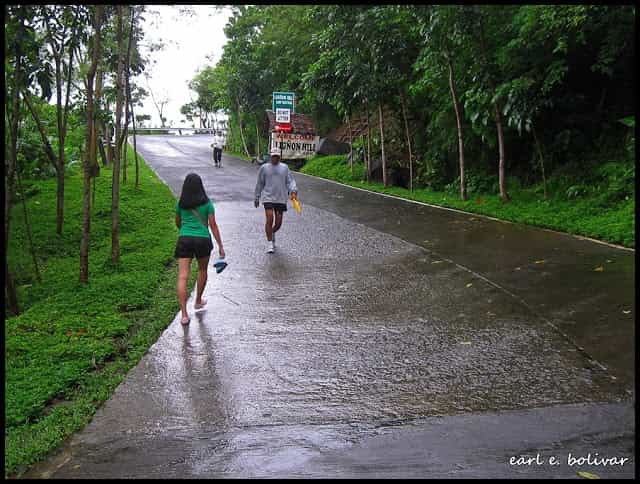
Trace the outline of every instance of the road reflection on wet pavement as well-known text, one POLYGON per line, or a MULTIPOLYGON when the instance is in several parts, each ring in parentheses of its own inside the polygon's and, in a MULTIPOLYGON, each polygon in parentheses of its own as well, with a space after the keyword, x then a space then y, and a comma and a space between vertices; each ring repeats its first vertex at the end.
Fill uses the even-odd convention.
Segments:
MULTIPOLYGON (((287 211, 274 254, 266 254, 263 210, 252 207, 257 166, 225 156, 223 168, 213 168, 206 136, 176 137, 149 136, 137 138, 140 152, 177 196, 187 172, 199 172, 213 201, 230 266, 218 276, 212 268, 205 292, 206 309, 192 313, 191 325, 182 327, 178 316, 94 418, 55 458, 29 472, 28 477, 160 477, 575 477, 577 470, 589 470, 602 476, 633 477, 635 459, 623 466, 509 466, 509 457, 525 454, 565 457, 597 451, 602 456, 634 457, 635 420, 629 381, 633 367, 614 377, 606 359, 592 360, 593 355, 540 309, 541 297, 525 297, 511 289, 514 276, 501 274, 489 253, 471 271, 467 253, 459 258, 445 244, 431 250, 412 241, 416 237, 437 239, 435 231, 408 220, 393 201, 387 209, 381 196, 354 192, 352 200, 346 188, 296 174, 304 212, 287 211), (408 234, 381 230, 394 219, 401 220, 408 234)), ((442 223, 453 213, 420 206, 420 213, 442 223)), ((481 219, 499 233, 522 228, 481 219)), ((524 260, 540 257, 536 248, 522 248, 524 260)), ((634 311, 633 286, 617 297, 629 299, 634 311)), ((630 254, 606 247, 622 261, 630 254)), ((469 250, 482 259, 481 246, 469 250)))

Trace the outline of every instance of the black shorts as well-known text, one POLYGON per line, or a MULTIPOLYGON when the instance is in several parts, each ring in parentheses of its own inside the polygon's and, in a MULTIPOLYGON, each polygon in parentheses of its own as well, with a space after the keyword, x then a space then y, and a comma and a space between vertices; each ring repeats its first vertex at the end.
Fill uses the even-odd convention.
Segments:
POLYGON ((267 202, 263 203, 265 209, 272 209, 276 211, 277 212, 286 212, 287 208, 286 204, 276 203, 267 202))
POLYGON ((175 258, 194 258, 199 259, 204 257, 208 257, 213 249, 213 244, 211 238, 209 237, 179 236, 177 242, 174 254, 175 258))

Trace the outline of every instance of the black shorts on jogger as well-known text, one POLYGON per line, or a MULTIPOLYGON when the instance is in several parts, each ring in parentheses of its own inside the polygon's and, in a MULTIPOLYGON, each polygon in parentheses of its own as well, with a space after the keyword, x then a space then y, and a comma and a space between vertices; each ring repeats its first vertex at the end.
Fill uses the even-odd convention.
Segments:
POLYGON ((177 242, 174 254, 175 258, 194 258, 199 259, 204 257, 208 257, 213 249, 213 244, 211 238, 209 237, 179 236, 177 242))
POLYGON ((283 212, 287 211, 287 207, 286 204, 268 202, 264 202, 263 205, 265 209, 272 209, 276 211, 277 212, 283 212))

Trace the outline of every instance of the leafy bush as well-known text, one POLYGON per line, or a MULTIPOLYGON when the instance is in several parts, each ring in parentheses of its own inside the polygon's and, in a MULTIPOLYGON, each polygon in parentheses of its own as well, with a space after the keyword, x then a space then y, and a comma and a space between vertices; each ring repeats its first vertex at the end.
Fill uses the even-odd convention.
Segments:
POLYGON ((353 176, 350 167, 347 161, 348 155, 335 155, 333 156, 317 156, 310 159, 301 170, 302 173, 321 177, 345 183, 351 181, 363 180, 366 176, 366 169, 363 163, 353 163, 353 176))
MULTIPOLYGON (((466 185, 468 194, 491 194, 499 191, 497 177, 476 171, 468 170, 465 174, 466 185)), ((445 186, 445 192, 453 194, 459 194, 460 190, 460 176, 458 175, 454 181, 445 186)), ((508 185, 510 189, 514 185, 519 187, 519 180, 510 178, 508 185)))

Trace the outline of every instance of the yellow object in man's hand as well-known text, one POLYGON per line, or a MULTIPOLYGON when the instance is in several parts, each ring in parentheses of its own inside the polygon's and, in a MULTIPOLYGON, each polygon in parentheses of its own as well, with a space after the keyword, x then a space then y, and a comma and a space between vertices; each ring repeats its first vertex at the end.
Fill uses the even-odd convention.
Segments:
POLYGON ((300 204, 295 196, 292 195, 291 198, 294 209, 296 210, 298 214, 301 214, 301 208, 300 204))

